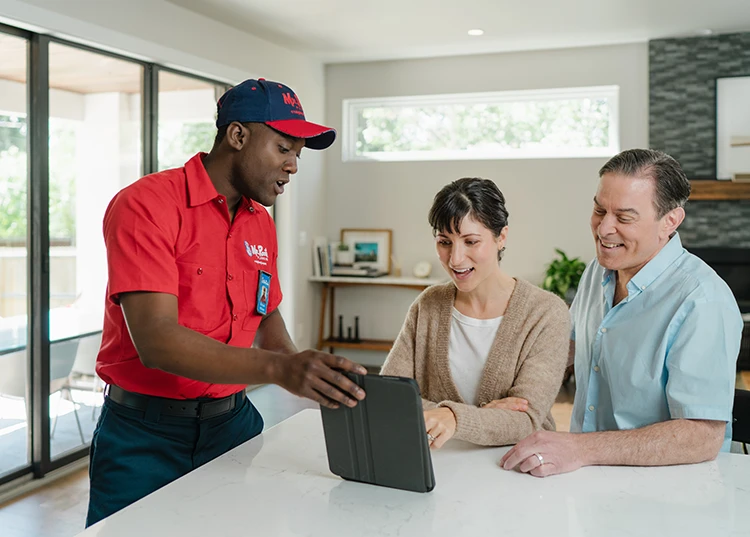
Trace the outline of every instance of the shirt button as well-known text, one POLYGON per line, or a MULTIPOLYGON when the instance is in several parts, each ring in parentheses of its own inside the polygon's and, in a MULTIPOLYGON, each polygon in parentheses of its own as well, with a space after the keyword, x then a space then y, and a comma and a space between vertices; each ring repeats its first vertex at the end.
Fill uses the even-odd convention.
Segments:
POLYGON ((223 204, 224 202, 225 201, 221 198, 220 198, 216 201, 220 204, 223 204))
POLYGON ((607 328, 602 328, 601 331, 601 333, 605 333, 607 332, 607 328))
POLYGON ((645 290, 646 286, 641 286, 640 290, 641 288, 641 290, 645 290))
POLYGON ((203 273, 203 269, 202 268, 198 268, 197 270, 197 274, 200 275, 203 273))
POLYGON ((600 368, 598 366, 594 366, 593 369, 595 372, 599 372, 600 368))
POLYGON ((228 239, 231 238, 232 238, 232 234, 230 232, 227 237, 228 239))
POLYGON ((233 314, 232 316, 232 320, 235 321, 239 320, 238 319, 238 315, 237 314, 233 314))
POLYGON ((591 411, 594 411, 595 408, 594 405, 591 405, 587 408, 591 411))
POLYGON ((232 274, 228 274, 227 277, 227 279, 231 281, 232 279, 233 281, 233 276, 232 274))
POLYGON ((254 213, 254 208, 251 206, 249 206, 248 209, 248 211, 252 213, 253 211, 254 213))

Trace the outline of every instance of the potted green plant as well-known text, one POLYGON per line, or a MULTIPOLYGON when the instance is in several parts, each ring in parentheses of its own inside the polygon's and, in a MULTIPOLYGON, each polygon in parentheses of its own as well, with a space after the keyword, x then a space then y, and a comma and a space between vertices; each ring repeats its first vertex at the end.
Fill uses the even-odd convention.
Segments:
POLYGON ((553 260, 548 266, 542 288, 552 292, 559 296, 569 304, 573 301, 580 279, 586 266, 586 264, 578 258, 568 258, 566 254, 560 249, 554 249, 559 257, 553 260))

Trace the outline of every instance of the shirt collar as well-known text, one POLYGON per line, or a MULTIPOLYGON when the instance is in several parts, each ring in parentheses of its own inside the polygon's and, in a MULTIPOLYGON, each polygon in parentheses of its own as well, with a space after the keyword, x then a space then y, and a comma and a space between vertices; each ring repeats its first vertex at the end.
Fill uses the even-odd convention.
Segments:
MULTIPOLYGON (((203 164, 203 160, 207 154, 201 151, 191 158, 184 166, 187 179, 187 187, 189 203, 189 207, 193 207, 204 204, 219 198, 224 198, 217 191, 203 164)), ((237 210, 248 209, 251 213, 255 213, 260 206, 255 202, 242 196, 237 210)))
POLYGON ((189 204, 191 208, 211 201, 219 197, 218 193, 203 165, 203 159, 207 153, 198 153, 185 163, 185 171, 187 179, 187 185, 189 204))
MULTIPOLYGON (((678 258, 685 252, 678 233, 676 233, 661 250, 643 267, 639 271, 628 283, 628 287, 629 291, 644 290, 652 283, 678 258)), ((602 286, 606 286, 611 280, 614 284, 614 270, 605 269, 602 276, 602 286)))

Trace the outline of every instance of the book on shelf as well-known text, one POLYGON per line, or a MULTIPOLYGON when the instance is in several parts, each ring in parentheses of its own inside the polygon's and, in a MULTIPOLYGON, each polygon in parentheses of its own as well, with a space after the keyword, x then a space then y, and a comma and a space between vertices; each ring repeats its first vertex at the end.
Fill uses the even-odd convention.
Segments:
POLYGON ((331 246, 325 237, 316 237, 313 242, 312 254, 313 270, 313 276, 330 276, 333 263, 333 253, 331 250, 331 246))

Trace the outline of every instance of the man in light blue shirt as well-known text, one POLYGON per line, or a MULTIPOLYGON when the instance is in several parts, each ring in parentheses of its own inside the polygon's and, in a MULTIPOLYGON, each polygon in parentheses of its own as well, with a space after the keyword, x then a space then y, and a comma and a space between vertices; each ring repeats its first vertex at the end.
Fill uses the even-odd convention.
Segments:
POLYGON ((731 290, 709 266, 683 248, 676 230, 685 217, 684 206, 690 193, 690 184, 676 160, 658 151, 634 149, 615 155, 600 171, 600 183, 594 201, 591 225, 598 257, 586 268, 570 313, 573 321, 572 348, 575 354, 576 390, 570 433, 536 432, 517 444, 500 461, 505 470, 517 467, 538 477, 565 472, 592 464, 649 466, 703 462, 715 458, 720 450, 729 451, 736 364, 744 324, 731 290))

